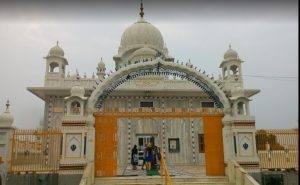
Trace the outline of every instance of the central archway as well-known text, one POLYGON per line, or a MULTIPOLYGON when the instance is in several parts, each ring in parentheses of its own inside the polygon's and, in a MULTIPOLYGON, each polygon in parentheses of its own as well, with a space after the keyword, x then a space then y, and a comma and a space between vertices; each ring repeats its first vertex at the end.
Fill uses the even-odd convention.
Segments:
POLYGON ((160 75, 158 74, 173 75, 178 76, 184 78, 193 83, 207 93, 210 98, 215 102, 216 106, 225 110, 230 108, 229 101, 225 94, 219 86, 217 82, 205 75, 205 71, 202 73, 193 68, 187 66, 165 61, 160 58, 155 59, 155 60, 142 63, 133 64, 126 67, 120 69, 112 74, 107 78, 94 90, 89 99, 87 108, 88 112, 95 112, 99 111, 102 107, 104 101, 114 89, 129 80, 141 76, 155 74, 160 75))
MULTIPOLYGON (((95 128, 99 130, 105 127, 105 136, 100 136, 103 138, 116 138, 115 135, 117 122, 117 118, 111 119, 97 117, 97 112, 101 112, 103 105, 105 99, 119 86, 127 81, 135 78, 140 76, 153 75, 171 75, 186 79, 190 81, 203 90, 214 102, 217 107, 224 109, 224 114, 229 114, 226 110, 230 110, 230 106, 229 101, 225 94, 219 86, 217 82, 210 78, 203 72, 198 71, 194 68, 184 65, 164 61, 160 58, 155 59, 155 60, 142 63, 134 64, 127 67, 121 69, 113 73, 100 84, 93 92, 88 101, 87 111, 89 115, 96 115, 96 122, 95 128), (107 132, 107 128, 113 128, 110 133, 107 132), (106 125, 106 123, 110 123, 110 125, 106 125)), ((212 146, 217 144, 219 146, 222 142, 222 119, 215 120, 217 121, 211 120, 208 122, 214 122, 220 125, 218 129, 207 124, 206 130, 209 130, 210 134, 206 134, 211 138, 206 141, 213 141, 212 143, 208 143, 212 146), (221 143, 216 143, 214 137, 215 139, 215 131, 218 130, 218 134, 220 138, 221 143)), ((95 121, 91 121, 89 126, 95 125, 95 121)), ((115 139, 111 146, 115 146, 117 142, 115 139)), ((111 147, 112 151, 116 150, 112 147, 111 147)), ((221 156, 223 157, 223 150, 221 156)), ((209 147, 212 149, 215 147, 209 147)), ((115 157, 115 154, 111 155, 115 157)), ((113 162, 116 159, 112 159, 113 162)), ((216 171, 214 168, 212 171, 216 171)), ((114 172, 111 174, 115 174, 114 172)), ((215 151, 212 152, 216 153, 215 151)), ((97 131, 96 134, 97 137, 97 131)))

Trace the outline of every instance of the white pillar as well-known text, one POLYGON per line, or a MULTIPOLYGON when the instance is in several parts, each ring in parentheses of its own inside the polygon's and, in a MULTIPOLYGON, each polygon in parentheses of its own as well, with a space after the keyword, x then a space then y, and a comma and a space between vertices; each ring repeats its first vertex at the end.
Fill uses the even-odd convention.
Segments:
POLYGON ((2 162, 4 163, 0 163, 0 174, 2 177, 2 182, 0 182, 4 185, 6 184, 6 180, 7 172, 8 172, 12 169, 10 169, 12 146, 12 139, 13 133, 14 131, 12 127, 0 127, 0 137, 2 137, 0 148, 2 152, 2 154, 0 151, 0 155, 2 158, 2 162))
POLYGON ((223 119, 222 118, 223 127, 222 132, 223 136, 223 140, 224 156, 224 162, 227 163, 227 161, 234 157, 234 152, 233 139, 233 135, 231 127, 233 122, 232 118, 231 120, 231 115, 229 115, 225 113, 225 115, 223 119))
POLYGON ((246 102, 246 115, 250 116, 249 103, 250 102, 246 102))
POLYGON ((95 152, 95 129, 94 127, 95 123, 95 119, 93 115, 93 111, 89 110, 91 111, 87 111, 88 118, 87 121, 87 127, 86 132, 87 130, 86 145, 86 158, 88 163, 91 163, 92 167, 91 174, 92 179, 91 180, 93 184, 94 182, 94 176, 95 176, 94 172, 95 158, 94 160, 95 152))

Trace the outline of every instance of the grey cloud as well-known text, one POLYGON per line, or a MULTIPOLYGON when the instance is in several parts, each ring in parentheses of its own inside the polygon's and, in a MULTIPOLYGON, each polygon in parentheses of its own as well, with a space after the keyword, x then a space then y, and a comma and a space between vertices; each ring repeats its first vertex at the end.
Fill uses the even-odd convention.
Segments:
MULTIPOLYGON (((93 13, 84 15, 84 11, 78 7, 76 16, 64 8, 53 12, 50 6, 46 11, 52 16, 43 14, 42 10, 35 10, 23 16, 23 13, 30 10, 29 6, 21 11, 14 17, 9 17, 10 8, 3 11, 3 6, 1 6, 0 33, 0 112, 4 112, 4 105, 7 98, 11 100, 11 110, 15 117, 15 126, 26 128, 36 126, 43 115, 43 102, 25 89, 29 86, 42 86, 45 69, 45 62, 43 58, 58 39, 61 46, 64 50, 70 64, 66 69, 72 73, 78 68, 81 76, 85 71, 89 77, 96 70, 96 66, 102 56, 109 69, 114 69, 112 56, 116 54, 122 33, 126 27, 136 21, 138 17, 137 12, 138 4, 133 7, 125 7, 124 11, 114 8, 104 10, 98 14, 96 10, 89 10, 93 13), (60 19, 60 15, 69 16, 68 21, 64 18, 60 19)), ((298 26, 297 19, 284 10, 282 14, 288 15, 286 19, 277 19, 278 12, 272 10, 269 15, 275 15, 268 20, 257 18, 245 19, 215 19, 211 22, 209 15, 214 14, 207 9, 187 14, 177 13, 183 10, 187 11, 188 7, 180 9, 176 6, 154 7, 149 6, 146 10, 146 18, 161 31, 167 44, 170 54, 176 58, 185 61, 190 58, 192 63, 217 77, 221 73, 218 67, 230 42, 233 47, 245 61, 243 65, 243 73, 274 76, 298 76, 298 26), (174 11, 173 14, 163 10, 174 11)), ((260 88, 262 92, 254 97, 251 103, 251 114, 257 117, 256 122, 258 128, 288 128, 297 127, 298 119, 298 80, 290 81, 281 81, 260 79, 244 77, 246 88, 260 88)), ((238 17, 243 18, 243 11, 235 11, 238 17)))

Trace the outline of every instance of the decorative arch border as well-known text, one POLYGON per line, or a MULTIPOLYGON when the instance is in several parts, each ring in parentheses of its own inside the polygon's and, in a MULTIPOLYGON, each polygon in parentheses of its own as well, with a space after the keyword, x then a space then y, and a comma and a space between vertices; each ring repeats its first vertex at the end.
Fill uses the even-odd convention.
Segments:
POLYGON ((159 74, 168 75, 173 75, 178 76, 184 78, 193 83, 199 87, 206 92, 211 99, 216 103, 217 107, 222 108, 226 110, 230 109, 230 105, 229 100, 217 82, 210 78, 205 73, 205 71, 201 73, 200 70, 198 71, 194 68, 184 65, 171 62, 166 62, 159 57, 155 59, 156 60, 141 63, 133 64, 119 70, 113 73, 100 84, 95 89, 88 100, 88 104, 87 109, 88 112, 95 112, 99 110, 103 105, 104 101, 115 88, 129 80, 135 78, 139 76, 152 75, 161 75, 159 74))

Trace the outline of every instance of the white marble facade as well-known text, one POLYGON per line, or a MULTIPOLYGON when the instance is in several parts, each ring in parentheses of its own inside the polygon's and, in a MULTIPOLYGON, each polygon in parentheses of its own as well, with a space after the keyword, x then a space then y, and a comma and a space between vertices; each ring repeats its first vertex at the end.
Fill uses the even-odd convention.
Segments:
MULTIPOLYGON (((127 28, 122 36, 118 52, 113 58, 115 62, 115 69, 107 74, 105 64, 102 58, 97 67, 95 73, 90 77, 80 75, 78 71, 73 75, 65 74, 67 66, 72 63, 65 58, 63 49, 58 44, 53 47, 45 58, 46 62, 46 70, 44 87, 31 87, 27 89, 45 101, 45 116, 44 120, 45 126, 49 128, 56 127, 62 128, 63 132, 62 158, 61 163, 83 163, 87 161, 93 161, 93 148, 89 148, 90 154, 85 156, 86 138, 92 138, 87 141, 93 146, 94 125, 93 112, 99 110, 95 107, 98 98, 106 87, 110 86, 114 81, 131 72, 135 72, 148 67, 153 67, 159 64, 168 69, 184 72, 202 80, 218 97, 224 106, 223 130, 224 154, 225 163, 229 158, 235 158, 239 161, 250 161, 254 163, 258 163, 255 145, 255 118, 250 115, 250 97, 258 93, 258 89, 245 89, 242 76, 242 61, 236 52, 230 47, 225 53, 220 65, 221 74, 218 80, 206 74, 204 69, 200 70, 190 62, 186 63, 176 60, 170 56, 162 35, 158 29, 142 17, 137 22, 127 28)), ((198 135, 203 133, 202 118, 195 118, 173 119, 118 119, 118 134, 119 138, 118 147, 118 172, 129 162, 130 148, 137 143, 140 136, 153 136, 167 157, 167 162, 173 165, 184 165, 205 164, 204 153, 199 153, 198 144, 198 135), (168 143, 169 138, 179 139, 180 152, 169 152, 168 143)), ((119 108, 130 109, 139 108, 142 102, 150 102, 154 108, 185 108, 194 109, 204 107, 215 107, 213 100, 200 88, 187 80, 167 75, 152 74, 135 78, 119 85, 105 100, 102 108, 119 108)))

